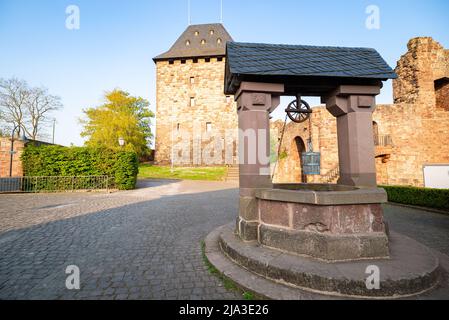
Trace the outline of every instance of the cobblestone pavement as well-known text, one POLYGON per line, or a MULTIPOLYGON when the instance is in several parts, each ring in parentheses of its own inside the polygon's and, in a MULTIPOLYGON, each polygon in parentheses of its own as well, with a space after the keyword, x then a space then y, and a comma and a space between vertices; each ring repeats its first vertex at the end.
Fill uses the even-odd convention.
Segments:
POLYGON ((427 246, 449 256, 449 215, 434 213, 413 208, 405 207, 394 205, 385 205, 385 217, 392 229, 397 232, 413 238, 427 246))
MULTIPOLYGON (((109 194, 99 194, 0 195, 0 299, 224 299, 237 299, 242 298, 235 292, 227 291, 217 278, 209 274, 202 260, 201 242, 210 231, 235 219, 237 212, 238 191, 233 183, 155 181, 142 181, 139 190, 109 194), (81 291, 68 291, 65 286, 66 277, 65 270, 68 265, 77 265, 81 272, 81 291)), ((449 254, 449 217, 417 210, 387 205, 386 216, 392 229, 412 237, 439 251, 449 254)))
POLYGON ((217 278, 209 274, 202 260, 201 242, 211 230, 234 219, 237 211, 237 198, 235 185, 221 183, 187 182, 178 183, 164 182, 146 182, 146 186, 136 191, 110 194, 0 195, 0 299, 236 299, 241 298, 234 292, 228 292, 217 278), (81 272, 81 291, 68 291, 65 286, 66 277, 65 270, 68 265, 77 265, 81 272))

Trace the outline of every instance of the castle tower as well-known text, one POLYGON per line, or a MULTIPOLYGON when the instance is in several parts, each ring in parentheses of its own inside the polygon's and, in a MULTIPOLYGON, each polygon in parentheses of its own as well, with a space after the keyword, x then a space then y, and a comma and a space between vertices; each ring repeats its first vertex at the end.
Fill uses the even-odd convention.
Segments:
POLYGON ((234 138, 229 137, 229 131, 238 128, 236 107, 233 96, 225 96, 224 91, 224 83, 226 43, 233 40, 222 24, 190 25, 169 50, 153 59, 156 64, 157 74, 156 148, 155 159, 156 164, 163 165, 170 164, 175 159, 175 165, 219 165, 236 163, 236 144, 234 138), (213 144, 221 146, 217 148, 206 147, 213 144), (210 151, 214 149, 219 151, 210 151))

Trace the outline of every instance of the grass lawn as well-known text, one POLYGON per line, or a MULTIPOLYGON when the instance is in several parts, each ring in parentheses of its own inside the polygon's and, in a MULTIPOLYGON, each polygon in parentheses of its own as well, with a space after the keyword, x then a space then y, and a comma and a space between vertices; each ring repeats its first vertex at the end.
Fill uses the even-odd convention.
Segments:
POLYGON ((139 179, 169 179, 192 180, 217 181, 222 181, 226 177, 227 171, 227 167, 212 167, 208 168, 200 167, 185 168, 181 167, 175 167, 172 173, 170 166, 155 166, 147 164, 142 164, 139 168, 139 179))

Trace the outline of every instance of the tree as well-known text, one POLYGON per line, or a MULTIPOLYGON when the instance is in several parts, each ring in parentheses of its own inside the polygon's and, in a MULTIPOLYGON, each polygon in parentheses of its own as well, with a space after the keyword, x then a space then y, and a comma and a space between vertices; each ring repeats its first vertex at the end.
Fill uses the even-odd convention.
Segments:
POLYGON ((27 114, 28 120, 23 128, 27 136, 34 140, 36 140, 38 136, 40 128, 44 125, 47 125, 49 120, 52 120, 48 116, 50 113, 59 109, 62 107, 61 99, 59 97, 49 94, 47 89, 43 88, 32 88, 29 92, 28 100, 26 104, 27 110, 27 114))
POLYGON ((26 107, 25 105, 29 95, 28 84, 24 81, 13 78, 8 80, 0 79, 0 117, 5 129, 11 129, 10 127, 19 126, 19 134, 24 126, 26 107))
POLYGON ((85 119, 79 120, 84 127, 81 136, 87 138, 86 146, 105 147, 112 149, 120 149, 118 141, 120 137, 125 140, 126 144, 125 149, 134 151, 140 156, 145 156, 149 154, 149 145, 153 136, 151 130, 151 120, 154 116, 153 112, 149 109, 149 102, 141 97, 133 97, 128 93, 118 89, 105 93, 105 103, 97 107, 84 110, 85 119))
POLYGON ((25 133, 31 139, 36 140, 43 133, 43 129, 47 126, 51 113, 61 108, 62 105, 60 97, 49 94, 47 88, 30 87, 25 81, 14 78, 6 80, 0 78, 0 119, 4 129, 11 129, 16 126, 18 127, 18 134, 25 133))

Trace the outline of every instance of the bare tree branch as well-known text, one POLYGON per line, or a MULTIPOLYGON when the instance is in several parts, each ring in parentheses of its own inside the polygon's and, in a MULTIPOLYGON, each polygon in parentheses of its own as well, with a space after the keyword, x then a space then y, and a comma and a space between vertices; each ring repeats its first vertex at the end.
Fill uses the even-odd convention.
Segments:
POLYGON ((29 95, 26 103, 27 111, 27 115, 29 118, 24 127, 26 134, 34 140, 37 138, 41 128, 46 122, 49 118, 50 112, 56 111, 62 107, 61 99, 59 97, 49 94, 47 89, 41 88, 32 88, 29 95))
POLYGON ((5 123, 5 127, 9 129, 15 126, 19 126, 19 134, 22 129, 24 124, 24 120, 26 109, 25 105, 29 95, 28 84, 24 81, 13 78, 6 80, 0 79, 0 108, 1 112, 0 114, 1 118, 0 119, 5 123))
POLYGON ((47 89, 43 88, 30 88, 26 82, 15 78, 7 80, 0 79, 0 120, 6 128, 17 125, 20 127, 19 134, 23 131, 30 139, 36 140, 42 134, 42 130, 49 122, 51 113, 61 108, 62 105, 60 97, 49 94, 47 89))

